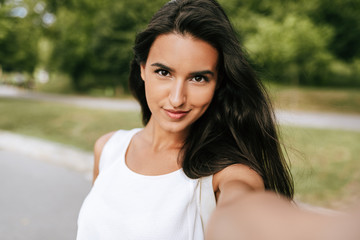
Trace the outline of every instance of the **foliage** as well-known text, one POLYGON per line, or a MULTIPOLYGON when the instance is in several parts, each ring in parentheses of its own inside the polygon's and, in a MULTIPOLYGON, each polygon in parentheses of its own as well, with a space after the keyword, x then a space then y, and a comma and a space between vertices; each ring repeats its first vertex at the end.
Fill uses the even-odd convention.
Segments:
POLYGON ((54 42, 54 51, 50 63, 53 68, 57 68, 69 74, 73 79, 75 88, 79 91, 94 88, 105 88, 109 86, 113 88, 127 89, 127 78, 129 70, 129 63, 132 56, 132 47, 136 33, 143 27, 151 16, 156 10, 152 11, 159 1, 142 1, 138 0, 126 1, 110 1, 110 0, 98 2, 81 0, 73 2, 71 8, 67 5, 61 6, 57 5, 57 21, 52 28, 50 33, 54 42))
POLYGON ((277 82, 299 85, 338 86, 360 86, 360 77, 359 63, 360 57, 358 39, 360 39, 360 0, 332 1, 324 0, 308 1, 304 0, 294 1, 247 0, 241 1, 230 0, 222 1, 239 33, 241 39, 256 64, 259 71, 267 73, 265 77, 277 82))
POLYGON ((360 46, 359 42, 360 36, 360 1, 356 0, 323 0, 318 2, 317 6, 308 12, 311 19, 318 24, 326 24, 332 27, 334 31, 334 36, 329 42, 329 50, 338 58, 349 61, 360 57, 360 46))
POLYGON ((32 72, 35 68, 37 64, 37 43, 41 34, 41 28, 38 27, 41 23, 39 14, 31 10, 34 6, 32 1, 28 0, 29 1, 8 1, 4 4, 0 4, 0 67, 5 71, 32 72))
POLYGON ((292 14, 284 17, 281 22, 259 16, 254 19, 253 23, 256 28, 256 32, 247 34, 244 43, 247 47, 250 53, 263 68, 271 71, 273 79, 278 82, 292 83, 298 85, 302 85, 311 83, 317 85, 326 80, 327 63, 333 58, 326 48, 327 41, 330 39, 332 34, 331 29, 324 27, 317 27, 307 18, 292 14))
MULTIPOLYGON (((129 70, 129 62, 132 57, 132 47, 136 33, 145 27, 154 12, 164 4, 167 0, 121 0, 117 1, 105 0, 100 1, 84 0, 8 0, 0 2, 0 64, 5 71, 33 72, 37 68, 45 68, 52 72, 61 72, 69 76, 76 91, 86 92, 93 89, 112 90, 113 94, 127 91, 127 81, 129 70), (23 7, 28 13, 21 17, 18 11, 23 7), (44 42, 49 43, 45 54, 44 52, 44 42), (52 21, 46 21, 47 17, 53 17, 52 21)), ((219 0, 220 4, 224 7, 238 33, 239 38, 247 50, 256 69, 262 74, 262 78, 280 83, 299 85, 332 86, 351 86, 360 87, 360 11, 360 0, 240 0, 219 0)))

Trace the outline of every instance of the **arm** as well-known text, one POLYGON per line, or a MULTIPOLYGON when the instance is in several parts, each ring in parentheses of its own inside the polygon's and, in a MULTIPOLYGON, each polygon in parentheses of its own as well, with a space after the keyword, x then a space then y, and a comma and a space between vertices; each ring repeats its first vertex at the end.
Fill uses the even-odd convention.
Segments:
POLYGON ((219 194, 217 207, 210 219, 206 231, 206 240, 233 240, 237 239, 242 240, 291 240, 295 239, 318 240, 330 240, 341 239, 352 240, 359 239, 359 230, 356 230, 356 223, 355 219, 360 220, 360 214, 356 215, 352 220, 346 216, 328 216, 308 211, 302 210, 296 207, 289 201, 271 192, 264 191, 261 187, 257 180, 258 176, 244 167, 229 169, 231 173, 221 177, 214 176, 214 180, 218 181, 213 185, 218 187, 219 194), (243 176, 239 176, 241 171, 243 176))
POLYGON ((93 177, 93 185, 99 173, 99 164, 102 151, 106 143, 114 133, 113 131, 102 136, 95 142, 94 149, 94 158, 93 177))

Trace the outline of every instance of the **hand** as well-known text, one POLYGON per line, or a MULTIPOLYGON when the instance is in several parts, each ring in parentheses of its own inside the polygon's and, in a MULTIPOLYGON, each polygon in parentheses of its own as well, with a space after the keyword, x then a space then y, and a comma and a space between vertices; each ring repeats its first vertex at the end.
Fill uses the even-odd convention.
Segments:
POLYGON ((240 197, 217 207, 210 219, 206 231, 205 240, 277 240, 305 240, 360 240, 360 204, 358 210, 354 212, 350 215, 346 214, 336 216, 322 214, 312 211, 304 210, 293 205, 288 201, 270 192, 251 192, 245 196, 240 197))

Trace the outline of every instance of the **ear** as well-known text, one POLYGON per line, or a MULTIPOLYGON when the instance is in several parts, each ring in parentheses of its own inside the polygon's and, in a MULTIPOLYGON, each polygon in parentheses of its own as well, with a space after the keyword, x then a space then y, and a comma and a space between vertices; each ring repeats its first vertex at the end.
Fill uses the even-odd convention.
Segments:
POLYGON ((145 63, 141 63, 140 66, 140 72, 142 80, 145 81, 145 63))

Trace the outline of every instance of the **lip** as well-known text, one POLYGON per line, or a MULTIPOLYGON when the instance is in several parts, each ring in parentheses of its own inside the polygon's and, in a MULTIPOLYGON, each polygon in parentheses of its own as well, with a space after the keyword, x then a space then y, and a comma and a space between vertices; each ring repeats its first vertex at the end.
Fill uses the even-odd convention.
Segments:
POLYGON ((180 119, 186 116, 190 111, 191 110, 187 111, 181 111, 169 109, 164 109, 167 115, 172 119, 180 119))

